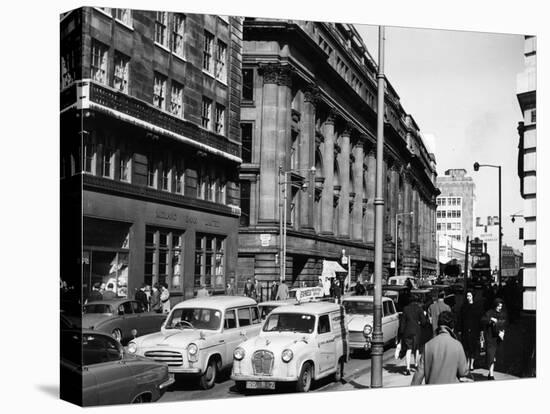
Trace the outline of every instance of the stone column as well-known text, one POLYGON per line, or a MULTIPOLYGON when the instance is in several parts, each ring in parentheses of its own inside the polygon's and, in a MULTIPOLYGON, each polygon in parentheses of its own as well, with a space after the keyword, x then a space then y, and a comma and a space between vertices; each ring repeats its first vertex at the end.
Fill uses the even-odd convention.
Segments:
POLYGON ((314 202, 315 188, 314 175, 309 172, 310 168, 315 165, 315 103, 318 93, 315 87, 310 87, 304 93, 304 102, 302 107, 300 135, 298 145, 299 164, 300 174, 305 177, 308 185, 307 191, 300 191, 300 228, 309 231, 313 231, 314 215, 314 202))
POLYGON ((278 111, 279 87, 277 83, 278 79, 278 66, 269 64, 260 66, 259 73, 263 78, 261 115, 262 119, 260 139, 261 156, 259 183, 260 187, 259 192, 259 216, 258 220, 259 224, 266 223, 272 224, 279 221, 279 198, 280 190, 278 182, 279 178, 278 169, 279 169, 278 146, 278 121, 277 123, 278 111))
POLYGON ((339 204, 340 205, 338 221, 339 233, 338 235, 344 238, 349 238, 349 218, 350 220, 349 205, 350 198, 349 193, 351 192, 350 171, 350 130, 348 126, 339 137, 341 151, 339 155, 338 154, 339 160, 340 180, 341 188, 339 204))
POLYGON ((332 227, 333 223, 334 205, 333 206, 334 188, 334 150, 335 134, 334 130, 335 112, 330 112, 325 121, 323 127, 324 131, 323 156, 323 175, 325 179, 322 193, 321 208, 321 233, 326 234, 334 234, 334 231, 332 227))
POLYGON ((368 198, 366 214, 365 213, 366 223, 366 243, 374 243, 375 233, 374 234, 375 226, 375 215, 374 200, 375 194, 376 172, 376 147, 372 145, 367 154, 367 166, 366 175, 367 193, 364 198, 368 198))
MULTIPOLYGON (((411 212, 411 179, 409 174, 406 171, 403 175, 404 188, 403 195, 403 212, 407 214, 411 212)), ((412 223, 413 217, 408 215, 403 215, 403 247, 404 251, 410 250, 411 246, 411 239, 412 223)))
MULTIPOLYGON (((395 238, 395 231, 397 224, 396 218, 396 214, 400 212, 399 207, 399 169, 398 164, 394 163, 391 168, 390 176, 391 180, 390 188, 390 198, 388 201, 388 205, 390 213, 390 234, 394 240, 395 238)), ((398 242, 395 239, 394 242, 398 242)))
POLYGON ((355 193, 355 199, 351 218, 352 222, 352 234, 350 235, 353 240, 360 241, 362 240, 363 228, 362 215, 363 217, 363 206, 362 201, 364 196, 363 193, 363 171, 364 155, 363 142, 360 140, 355 143, 353 150, 354 159, 353 170, 355 188, 353 190, 355 193))
POLYGON ((411 243, 417 247, 419 243, 419 233, 422 231, 419 227, 419 222, 420 216, 419 218, 418 199, 418 191, 416 185, 412 189, 412 209, 413 213, 412 222, 412 236, 411 243))
MULTIPOLYGON (((291 168, 289 155, 291 143, 291 105, 292 101, 291 86, 291 71, 289 67, 285 65, 279 65, 277 80, 278 87, 277 124, 277 150, 279 165, 283 165, 283 171, 287 171, 291 168)), ((290 210, 290 206, 292 202, 292 189, 290 185, 286 183, 285 188, 287 192, 287 227, 291 221, 290 210)), ((287 173, 287 178, 290 176, 287 173)))

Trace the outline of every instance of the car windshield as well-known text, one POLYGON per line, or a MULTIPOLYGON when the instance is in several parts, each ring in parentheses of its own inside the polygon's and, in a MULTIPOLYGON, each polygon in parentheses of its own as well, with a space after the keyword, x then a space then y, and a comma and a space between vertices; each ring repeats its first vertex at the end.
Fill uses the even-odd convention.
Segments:
POLYGON ((260 317, 263 319, 265 319, 269 313, 273 310, 279 306, 275 305, 262 305, 264 306, 260 306, 260 317))
POLYGON ((276 313, 269 316, 264 324, 263 331, 266 332, 280 331, 278 332, 286 331, 311 334, 313 332, 315 323, 315 316, 307 314, 295 313, 276 313))
POLYGON ((372 315, 373 313, 373 301, 343 301, 343 305, 347 314, 351 314, 372 315))
POLYGON ((86 314, 111 314, 113 313, 113 309, 110 305, 106 304, 88 304, 83 307, 83 313, 86 314))
POLYGON ((219 310, 203 308, 182 308, 180 309, 175 309, 169 317, 165 326, 165 328, 172 329, 194 329, 217 330, 220 328, 221 322, 221 311, 219 310))

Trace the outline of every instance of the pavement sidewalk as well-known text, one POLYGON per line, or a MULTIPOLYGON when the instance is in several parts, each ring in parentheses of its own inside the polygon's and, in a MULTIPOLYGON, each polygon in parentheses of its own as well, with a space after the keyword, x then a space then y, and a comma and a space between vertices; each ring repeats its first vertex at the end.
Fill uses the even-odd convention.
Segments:
MULTIPOLYGON (((384 363, 383 370, 383 388, 410 386, 414 373, 414 367, 411 371, 411 376, 404 375, 405 371, 405 367, 403 361, 397 361, 393 359, 384 363)), ((345 377, 341 389, 346 390, 346 389, 369 388, 371 381, 371 369, 360 371, 345 377)), ((473 371, 471 378, 464 378, 462 382, 478 382, 487 381, 488 370, 479 368, 473 371)), ((495 381, 503 380, 516 379, 520 377, 496 371, 494 373, 495 381)))

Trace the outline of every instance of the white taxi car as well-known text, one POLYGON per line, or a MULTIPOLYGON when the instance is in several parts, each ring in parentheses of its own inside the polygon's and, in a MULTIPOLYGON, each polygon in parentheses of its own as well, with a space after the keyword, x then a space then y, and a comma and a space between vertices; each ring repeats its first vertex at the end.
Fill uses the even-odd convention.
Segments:
POLYGON ((242 343, 234 350, 234 359, 231 378, 235 381, 238 390, 253 389, 275 389, 277 383, 295 382, 297 391, 306 392, 310 389, 312 381, 331 375, 339 382, 342 378, 344 364, 348 358, 347 332, 344 309, 339 305, 328 302, 312 302, 308 303, 276 307, 268 316, 259 335, 242 343))
MULTIPOLYGON (((371 345, 373 326, 373 318, 374 300, 373 296, 351 296, 342 298, 342 305, 345 309, 347 322, 347 326, 349 333, 349 345, 351 350, 369 350, 371 345)), ((383 340, 385 344, 391 343, 395 343, 398 332, 399 322, 399 314, 396 310, 394 301, 387 297, 382 297, 382 326, 383 340)))
POLYGON ((171 311, 162 327, 160 332, 135 338, 128 345, 128 351, 167 364, 171 374, 184 374, 198 377, 200 385, 204 390, 214 386, 217 374, 220 370, 230 367, 233 362, 233 352, 239 343, 258 334, 261 328, 259 310, 255 301, 249 297, 229 296, 214 296, 187 300, 176 305, 171 311))

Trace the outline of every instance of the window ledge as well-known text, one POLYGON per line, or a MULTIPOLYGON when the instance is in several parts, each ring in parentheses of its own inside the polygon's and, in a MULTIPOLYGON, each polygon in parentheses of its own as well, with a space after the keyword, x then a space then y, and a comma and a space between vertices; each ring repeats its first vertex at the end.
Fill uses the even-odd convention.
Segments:
POLYGON ((216 78, 217 82, 225 86, 226 87, 228 86, 227 81, 226 81, 216 78))
POLYGON ((202 69, 203 74, 204 74, 213 79, 216 80, 216 79, 213 74, 212 74, 204 69, 202 69))
POLYGON ((134 28, 126 23, 116 18, 115 17, 115 22, 116 22, 127 29, 131 31, 134 31, 134 28))
POLYGON ((169 53, 171 53, 170 49, 167 47, 155 41, 154 43, 155 45, 156 46, 160 48, 169 53))
POLYGON ((173 51, 171 52, 173 56, 180 60, 184 62, 188 62, 187 61, 184 56, 179 55, 173 51))
POLYGON ((98 7, 93 7, 93 9, 94 9, 100 13, 112 19, 113 18, 112 14, 109 13, 105 11, 98 7))

